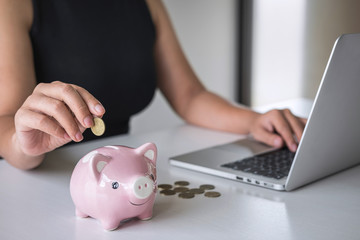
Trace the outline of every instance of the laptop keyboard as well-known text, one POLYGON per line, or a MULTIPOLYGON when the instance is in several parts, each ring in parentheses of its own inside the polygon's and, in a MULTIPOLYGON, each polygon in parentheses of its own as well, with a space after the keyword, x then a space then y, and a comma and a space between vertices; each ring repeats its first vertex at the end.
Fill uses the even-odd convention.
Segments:
POLYGON ((231 169, 245 172, 277 179, 281 179, 287 176, 290 170, 291 165, 295 154, 286 148, 282 148, 277 150, 257 155, 222 165, 222 167, 231 168, 231 169))

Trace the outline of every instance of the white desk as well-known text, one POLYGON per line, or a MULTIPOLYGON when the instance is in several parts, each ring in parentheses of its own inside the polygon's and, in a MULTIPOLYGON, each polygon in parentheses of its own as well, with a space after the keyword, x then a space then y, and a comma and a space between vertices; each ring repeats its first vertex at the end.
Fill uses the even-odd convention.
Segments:
POLYGON ((143 134, 120 136, 66 147, 49 154, 43 165, 34 171, 25 172, 11 167, 4 161, 0 161, 0 240, 23 239, 59 239, 63 240, 78 239, 157 239, 275 239, 279 240, 300 239, 360 239, 360 166, 350 169, 289 193, 279 192, 174 167, 168 164, 168 157, 174 155, 236 140, 244 136, 217 132, 184 125, 165 130, 143 134), (157 168, 158 172, 158 183, 172 183, 177 180, 187 180, 195 187, 205 183, 213 184, 222 196, 214 199, 198 196, 192 199, 181 199, 176 196, 163 196, 158 194, 155 202, 153 219, 149 221, 132 221, 111 232, 104 231, 95 219, 77 219, 74 215, 74 208, 69 191, 69 182, 72 171, 77 161, 85 154, 94 148, 110 144, 126 145, 136 147, 148 141, 156 142, 159 152, 157 168))

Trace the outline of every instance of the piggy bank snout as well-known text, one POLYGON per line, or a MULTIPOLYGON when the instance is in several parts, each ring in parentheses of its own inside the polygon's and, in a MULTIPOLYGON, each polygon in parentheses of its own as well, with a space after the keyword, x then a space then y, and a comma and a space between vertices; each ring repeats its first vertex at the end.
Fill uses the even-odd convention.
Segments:
POLYGON ((147 198, 153 193, 154 189, 154 185, 153 181, 150 178, 142 176, 135 179, 133 187, 133 191, 136 198, 141 199, 145 199, 147 198))

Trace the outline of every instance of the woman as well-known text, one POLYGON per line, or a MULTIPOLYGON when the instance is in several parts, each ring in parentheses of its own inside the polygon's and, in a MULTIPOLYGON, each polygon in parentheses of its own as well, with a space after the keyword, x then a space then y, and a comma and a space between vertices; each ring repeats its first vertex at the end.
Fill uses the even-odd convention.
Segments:
POLYGON ((93 0, 86 1, 74 0, 0 0, 0 7, 0 108, 0 154, 12 165, 21 169, 30 169, 39 165, 43 160, 46 153, 72 141, 79 142, 90 137, 83 131, 93 125, 93 116, 103 117, 108 127, 108 136, 127 132, 129 117, 144 108, 152 99, 156 86, 160 89, 175 111, 189 123, 209 128, 243 134, 251 134, 257 139, 273 146, 279 147, 285 145, 294 152, 297 147, 296 139, 300 139, 306 121, 295 116, 288 110, 273 110, 265 114, 261 114, 233 105, 216 95, 206 90, 194 73, 186 59, 177 40, 165 9, 160 0, 122 0, 101 2, 93 0))

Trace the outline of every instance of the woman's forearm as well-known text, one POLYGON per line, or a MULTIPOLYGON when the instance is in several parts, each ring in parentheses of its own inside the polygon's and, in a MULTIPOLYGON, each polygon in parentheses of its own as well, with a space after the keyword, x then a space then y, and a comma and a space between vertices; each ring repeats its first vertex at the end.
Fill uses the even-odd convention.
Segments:
POLYGON ((193 97, 189 104, 187 109, 184 114, 183 118, 190 123, 196 125, 219 130, 226 131, 243 134, 248 134, 250 130, 250 127, 254 120, 259 114, 245 107, 241 106, 237 106, 230 103, 221 97, 206 90, 204 90, 193 97))
POLYGON ((44 158, 44 154, 36 156, 25 155, 21 149, 21 147, 18 142, 16 136, 14 122, 14 116, 0 116, 0 154, 8 163, 17 168, 25 170, 32 169, 40 165, 44 158))

